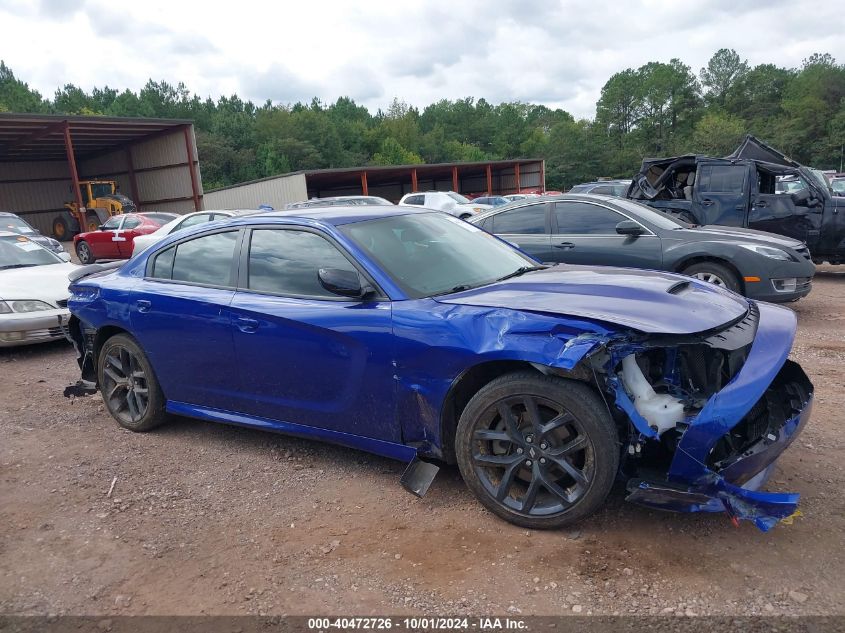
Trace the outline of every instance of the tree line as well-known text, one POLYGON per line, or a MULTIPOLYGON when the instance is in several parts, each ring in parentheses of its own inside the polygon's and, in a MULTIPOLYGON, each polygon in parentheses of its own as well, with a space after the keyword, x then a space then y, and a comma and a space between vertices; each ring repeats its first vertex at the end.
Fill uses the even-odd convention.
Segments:
POLYGON ((564 110, 522 102, 492 104, 483 98, 445 99, 420 109, 398 99, 374 114, 347 96, 327 104, 315 98, 309 103, 275 104, 268 100, 259 106, 236 95, 202 99, 183 85, 151 80, 138 92, 100 87, 88 92, 70 83, 57 90, 52 98, 44 98, 0 60, 0 111, 14 112, 176 118, 194 120, 205 189, 302 169, 540 157, 546 159, 547 188, 562 189, 600 177, 631 177, 644 157, 697 153, 721 156, 733 151, 746 133, 752 133, 801 162, 821 169, 841 169, 845 142, 845 67, 828 54, 813 54, 798 68, 784 68, 771 64, 749 65, 734 49, 720 49, 697 74, 679 58, 626 69, 611 76, 602 88, 594 119, 577 119, 564 110))

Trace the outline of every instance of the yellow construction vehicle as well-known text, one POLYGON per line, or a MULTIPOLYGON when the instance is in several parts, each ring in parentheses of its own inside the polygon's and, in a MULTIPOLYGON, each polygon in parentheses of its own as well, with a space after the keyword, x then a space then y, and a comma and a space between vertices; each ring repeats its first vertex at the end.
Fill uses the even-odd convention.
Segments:
POLYGON ((53 233, 57 240, 67 240, 78 232, 94 231, 110 217, 118 214, 136 211, 136 206, 129 198, 117 192, 117 182, 108 180, 79 181, 82 203, 82 208, 75 202, 65 203, 65 211, 53 221, 53 233))

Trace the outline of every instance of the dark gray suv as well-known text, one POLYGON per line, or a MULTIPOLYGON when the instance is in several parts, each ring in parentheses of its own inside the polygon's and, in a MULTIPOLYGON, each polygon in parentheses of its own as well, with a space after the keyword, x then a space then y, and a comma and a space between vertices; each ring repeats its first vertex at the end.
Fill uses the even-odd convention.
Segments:
POLYGON ((590 194, 567 194, 518 201, 471 218, 470 222, 514 244, 541 262, 556 262, 572 264, 618 266, 678 272, 734 290, 754 299, 776 302, 797 300, 809 294, 815 269, 806 246, 795 239, 754 230, 720 226, 698 227, 629 200, 590 194))

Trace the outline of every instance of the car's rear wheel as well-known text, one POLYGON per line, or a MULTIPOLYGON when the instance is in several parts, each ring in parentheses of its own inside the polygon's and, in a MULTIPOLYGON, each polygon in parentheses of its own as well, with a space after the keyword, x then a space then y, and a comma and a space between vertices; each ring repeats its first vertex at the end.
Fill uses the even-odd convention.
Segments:
POLYGON ((81 264, 85 265, 95 263, 96 259, 88 243, 81 239, 76 246, 76 254, 81 264))
POLYGON ((684 274, 717 286, 723 287, 736 292, 740 292, 740 283, 736 274, 726 266, 715 262, 701 262, 685 268, 682 272, 684 274))
POLYGON ((151 430, 166 421, 165 399, 148 359, 135 340, 130 335, 120 334, 108 339, 103 346, 98 357, 98 383, 106 406, 111 414, 120 425, 130 430, 139 432, 151 430))
POLYGON ((482 504, 498 516, 517 525, 533 528, 557 528, 580 520, 596 511, 611 489, 619 465, 619 452, 616 429, 607 409, 592 389, 576 381, 524 372, 519 372, 500 377, 483 387, 470 401, 461 416, 456 435, 456 457, 464 480, 482 504))

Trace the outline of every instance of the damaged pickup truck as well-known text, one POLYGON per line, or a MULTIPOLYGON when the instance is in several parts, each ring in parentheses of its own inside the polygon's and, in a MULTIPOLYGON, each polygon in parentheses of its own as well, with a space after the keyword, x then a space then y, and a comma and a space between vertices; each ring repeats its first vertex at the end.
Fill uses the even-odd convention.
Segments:
POLYGON ((494 236, 446 214, 405 207, 358 207, 305 208, 300 215, 268 214, 205 224, 168 237, 114 271, 88 266, 72 278, 70 335, 77 349, 83 378, 97 386, 111 415, 126 429, 148 432, 174 414, 323 440, 408 462, 402 483, 415 494, 424 495, 442 462, 456 463, 471 492, 494 514, 521 526, 552 529, 587 517, 602 505, 615 481, 627 487, 630 502, 682 512, 722 512, 767 530, 796 511, 798 494, 760 491, 780 454, 800 432, 810 416, 813 388, 800 366, 787 359, 797 324, 791 310, 752 301, 717 286, 674 274, 615 268, 542 265, 494 236))
POLYGON ((822 172, 804 166, 749 135, 735 152, 724 158, 693 155, 644 160, 640 171, 634 178, 626 194, 628 198, 678 216, 689 223, 700 225, 721 225, 743 227, 784 235, 805 242, 814 263, 845 264, 845 197, 835 195, 822 172), (796 185, 788 191, 778 191, 778 181, 785 178, 796 185))

